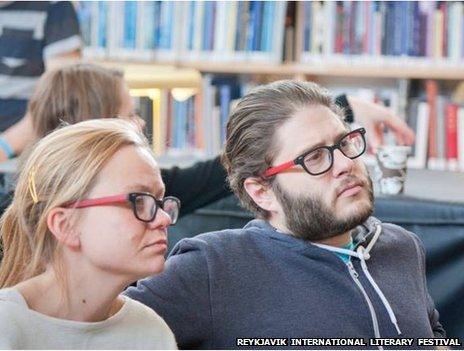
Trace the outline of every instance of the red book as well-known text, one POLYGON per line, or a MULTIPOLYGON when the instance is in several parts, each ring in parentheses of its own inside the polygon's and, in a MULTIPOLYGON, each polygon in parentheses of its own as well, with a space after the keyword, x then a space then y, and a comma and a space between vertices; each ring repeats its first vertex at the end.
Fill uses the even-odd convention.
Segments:
POLYGON ((458 162, 458 142, 457 123, 458 105, 450 103, 446 107, 445 118, 446 140, 446 156, 450 170, 457 170, 458 162))
POLYGON ((348 19, 344 19, 344 14, 343 3, 341 2, 337 2, 336 7, 336 21, 335 42, 335 53, 343 53, 343 45, 344 47, 343 38, 343 34, 344 28, 343 21, 348 19))

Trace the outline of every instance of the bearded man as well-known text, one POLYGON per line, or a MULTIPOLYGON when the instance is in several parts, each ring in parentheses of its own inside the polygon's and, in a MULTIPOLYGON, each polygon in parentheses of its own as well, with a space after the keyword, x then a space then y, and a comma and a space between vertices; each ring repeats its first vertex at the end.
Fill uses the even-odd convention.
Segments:
MULTIPOLYGON (((413 338, 444 337, 444 332, 426 286, 424 249, 417 236, 395 225, 383 223, 371 216, 373 209, 372 185, 365 166, 359 158, 366 149, 364 128, 349 130, 329 93, 316 84, 290 81, 278 81, 255 89, 242 99, 231 114, 227 127, 227 138, 223 160, 231 187, 244 206, 258 217, 241 229, 209 233, 181 241, 169 256, 164 274, 140 281, 136 288, 130 288, 127 294, 151 307, 164 318, 174 332, 180 348, 220 349, 255 348, 260 344, 244 343, 242 338, 413 338)), ((414 343, 410 346, 415 349, 420 347, 414 343)), ((296 343, 287 345, 296 349, 296 343)))

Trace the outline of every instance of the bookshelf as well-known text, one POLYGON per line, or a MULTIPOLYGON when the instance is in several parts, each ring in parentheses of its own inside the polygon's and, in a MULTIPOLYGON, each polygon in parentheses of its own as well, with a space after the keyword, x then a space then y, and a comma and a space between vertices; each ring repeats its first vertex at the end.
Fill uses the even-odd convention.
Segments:
POLYGON ((182 149, 192 149, 197 157, 208 157, 218 153, 223 139, 223 130, 227 114, 234 102, 250 88, 260 83, 285 78, 316 81, 337 92, 344 91, 387 104, 416 130, 418 138, 414 156, 414 167, 444 170, 464 170, 464 102, 457 86, 464 77, 464 7, 462 2, 380 2, 372 1, 356 2, 304 1, 196 2, 192 1, 176 2, 161 1, 149 2, 90 2, 79 2, 78 10, 87 46, 85 52, 87 58, 102 64, 123 67, 135 96, 147 94, 158 104, 153 106, 153 111, 159 111, 159 121, 154 123, 153 135, 168 145, 155 148, 159 154, 169 153, 183 155, 182 149), (177 135, 168 129, 186 124, 186 131, 177 135), (185 121, 178 112, 175 118, 172 111, 177 108, 190 114, 185 121), (188 90, 182 94, 171 90, 179 88, 188 90), (448 167, 450 157, 454 166, 448 167), (120 22, 110 19, 123 18, 120 22), (455 160, 459 150, 457 167, 455 160))

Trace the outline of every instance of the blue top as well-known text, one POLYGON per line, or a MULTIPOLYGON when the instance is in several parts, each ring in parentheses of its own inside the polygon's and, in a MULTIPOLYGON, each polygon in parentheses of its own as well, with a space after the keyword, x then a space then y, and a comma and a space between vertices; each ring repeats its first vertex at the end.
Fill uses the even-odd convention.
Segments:
POLYGON ((49 58, 73 51, 81 47, 79 26, 76 13, 72 4, 68 1, 53 2, 49 1, 17 1, 0 4, 0 131, 4 130, 22 118, 26 110, 27 102, 31 95, 38 79, 44 71, 44 61, 49 58))
MULTIPOLYGON (((180 241, 169 256, 164 273, 139 281, 137 286, 126 290, 127 295, 146 304, 160 314, 173 330, 180 348, 221 349, 237 349, 236 338, 330 338, 349 337, 374 338, 374 315, 381 338, 389 338, 399 336, 384 304, 363 271, 359 257, 352 257, 352 270, 332 252, 290 235, 278 233, 265 221, 253 220, 242 229, 213 232, 180 241), (374 310, 370 310, 368 299, 374 310)), ((443 337, 445 333, 438 319, 438 314, 428 293, 425 278, 424 247, 415 235, 393 224, 382 224, 380 234, 366 261, 370 274, 384 295, 397 319, 403 337, 443 337)), ((378 220, 372 217, 354 231, 353 238, 355 247, 367 246, 373 236, 374 226, 380 229, 378 220)))

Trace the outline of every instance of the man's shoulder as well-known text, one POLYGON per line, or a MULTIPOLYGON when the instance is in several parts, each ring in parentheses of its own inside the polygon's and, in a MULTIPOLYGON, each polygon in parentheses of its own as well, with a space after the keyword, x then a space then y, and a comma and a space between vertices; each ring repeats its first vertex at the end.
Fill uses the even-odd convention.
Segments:
POLYGON ((263 230, 261 226, 263 221, 257 220, 250 221, 244 228, 227 229, 211 232, 203 233, 191 238, 185 238, 178 242, 171 253, 171 255, 174 255, 190 251, 205 251, 227 249, 247 245, 256 240, 256 238, 262 234, 263 230))
POLYGON ((398 225, 392 223, 384 222, 382 224, 382 230, 381 241, 396 250, 412 250, 418 253, 424 251, 422 241, 418 235, 398 225))

